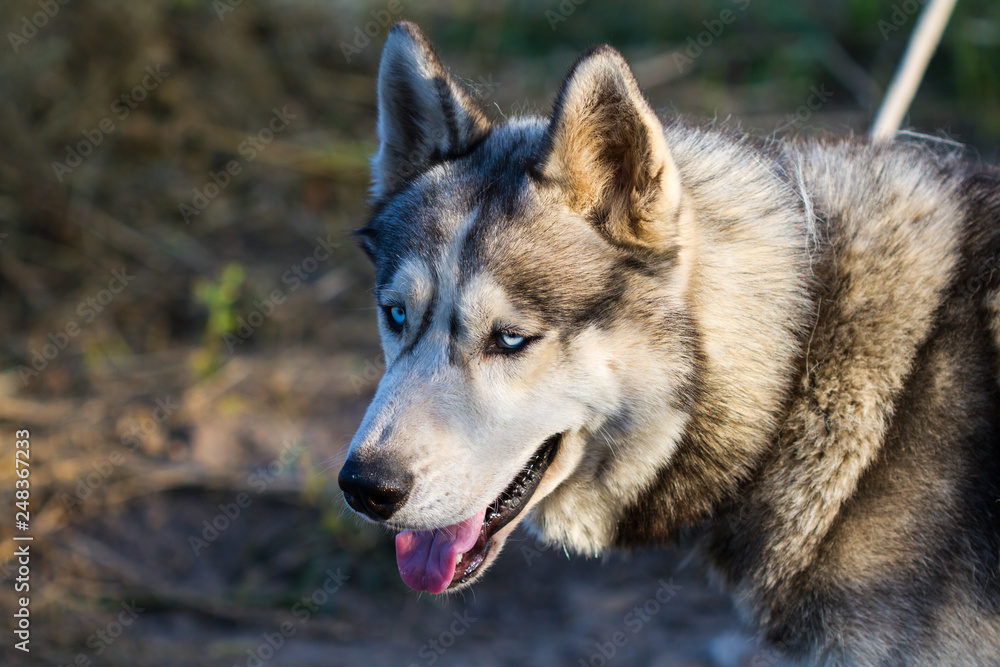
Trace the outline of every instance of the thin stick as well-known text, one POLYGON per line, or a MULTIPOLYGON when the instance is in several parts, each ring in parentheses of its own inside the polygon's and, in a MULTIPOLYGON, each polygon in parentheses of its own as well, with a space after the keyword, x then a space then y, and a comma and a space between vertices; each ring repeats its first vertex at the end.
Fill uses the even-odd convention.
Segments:
POLYGON ((873 140, 880 141, 889 141, 893 139, 916 93, 930 59, 939 44, 941 37, 956 4, 956 0, 931 0, 929 5, 924 9, 888 92, 870 133, 873 140))

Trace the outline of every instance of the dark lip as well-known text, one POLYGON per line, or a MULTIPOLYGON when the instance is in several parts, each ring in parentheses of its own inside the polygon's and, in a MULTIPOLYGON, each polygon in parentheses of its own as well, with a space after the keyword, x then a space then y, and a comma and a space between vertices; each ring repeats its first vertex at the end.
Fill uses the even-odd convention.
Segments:
POLYGON ((489 505, 476 544, 463 555, 450 584, 449 589, 470 581, 486 559, 492 546, 492 536, 516 518, 537 489, 547 469, 556 456, 563 433, 558 433, 546 439, 519 474, 515 477, 507 488, 489 505))

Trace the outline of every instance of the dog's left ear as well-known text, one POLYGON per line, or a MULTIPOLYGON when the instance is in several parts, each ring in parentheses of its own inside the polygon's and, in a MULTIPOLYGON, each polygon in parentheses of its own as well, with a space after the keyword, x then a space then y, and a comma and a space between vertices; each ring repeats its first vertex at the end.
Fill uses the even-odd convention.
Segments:
POLYGON ((558 97, 547 134, 538 171, 544 180, 552 182, 564 189, 572 206, 590 219, 606 238, 616 244, 630 247, 663 248, 671 245, 675 235, 674 219, 680 198, 681 187, 678 172, 665 141, 662 125, 641 92, 631 71, 621 54, 610 46, 599 46, 582 55, 572 69, 558 97))
POLYGON ((378 113, 377 132, 380 143, 379 151, 373 160, 373 195, 377 199, 389 193, 424 170, 436 161, 464 153, 489 132, 490 124, 479 106, 447 71, 428 40, 415 24, 402 21, 391 28, 383 49, 378 76, 378 113))

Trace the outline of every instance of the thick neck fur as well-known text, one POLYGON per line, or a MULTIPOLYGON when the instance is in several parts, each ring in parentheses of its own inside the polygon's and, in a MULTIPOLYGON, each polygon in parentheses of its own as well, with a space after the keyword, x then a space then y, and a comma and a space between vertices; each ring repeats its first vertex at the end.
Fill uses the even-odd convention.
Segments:
POLYGON ((814 263, 820 261, 816 224, 809 195, 804 192, 797 155, 772 154, 742 137, 703 132, 684 126, 667 127, 667 140, 682 178, 686 212, 681 231, 681 253, 690 256, 691 270, 687 300, 697 334, 694 410, 678 448, 652 485, 620 518, 616 543, 622 547, 670 540, 679 529, 709 516, 720 502, 733 497, 762 463, 783 417, 815 313, 811 289, 814 263))
POLYGON ((739 139, 724 143, 687 129, 674 135, 668 127, 668 138, 698 222, 692 239, 696 257, 689 302, 701 339, 699 397, 681 446, 650 488, 622 515, 616 542, 623 547, 673 539, 679 528, 708 519, 707 553, 761 626, 782 642, 807 587, 828 590, 832 584, 815 580, 816 562, 838 551, 829 547, 836 524, 856 496, 863 476, 878 460, 915 359, 936 324, 943 295, 951 286, 960 252, 958 177, 940 178, 942 160, 913 147, 878 147, 860 141, 790 146, 775 154, 757 153, 751 161, 739 139))
POLYGON ((651 487, 622 515, 615 542, 622 547, 668 541, 683 527, 714 517, 712 548, 730 581, 760 603, 756 612, 764 616, 812 562, 844 503, 851 498, 860 477, 877 455, 912 356, 927 335, 956 251, 940 238, 958 238, 947 228, 961 214, 942 204, 955 183, 934 183, 927 175, 935 166, 915 149, 884 149, 859 142, 788 147, 771 154, 738 138, 724 139, 687 128, 666 131, 696 223, 686 236, 695 256, 689 302, 700 341, 696 408, 679 448, 651 487))

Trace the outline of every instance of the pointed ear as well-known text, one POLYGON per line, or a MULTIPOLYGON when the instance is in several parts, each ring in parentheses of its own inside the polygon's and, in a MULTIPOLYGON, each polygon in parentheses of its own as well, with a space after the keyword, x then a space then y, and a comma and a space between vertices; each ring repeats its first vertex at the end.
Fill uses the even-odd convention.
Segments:
POLYGON ((465 153, 488 133, 490 125, 482 111, 443 66, 432 46, 415 24, 401 21, 391 29, 383 49, 378 78, 378 116, 377 131, 381 146, 373 161, 373 195, 377 199, 391 192, 435 162, 465 153))
POLYGON ((662 125, 641 92, 629 67, 619 52, 608 46, 599 46, 582 55, 571 70, 557 99, 538 170, 543 179, 556 183, 566 192, 571 206, 588 217, 609 240, 619 245, 661 248, 672 244, 675 232, 673 223, 679 203, 681 188, 678 173, 666 143, 662 125))

